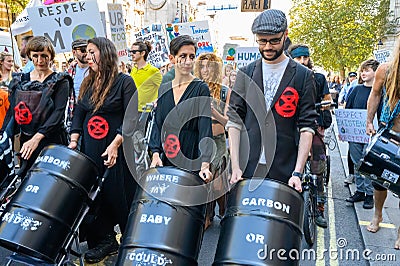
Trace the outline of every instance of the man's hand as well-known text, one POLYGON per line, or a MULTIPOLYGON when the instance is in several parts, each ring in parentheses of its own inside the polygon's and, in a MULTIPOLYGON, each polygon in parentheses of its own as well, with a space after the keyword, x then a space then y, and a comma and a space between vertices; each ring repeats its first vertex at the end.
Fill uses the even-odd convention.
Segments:
POLYGON ((374 126, 372 122, 367 122, 366 127, 366 134, 371 136, 372 135, 376 134, 376 129, 375 131, 374 126))
POLYGON ((300 178, 297 176, 293 176, 289 179, 288 184, 290 187, 294 187, 298 192, 302 192, 302 184, 300 178))
POLYGON ((161 166, 159 167, 163 166, 163 164, 158 152, 155 152, 154 154, 153 152, 152 161, 150 165, 150 167, 154 167, 161 166))
POLYGON ((243 180, 242 176, 242 172, 240 168, 236 167, 232 169, 232 174, 230 180, 230 184, 234 184, 241 180, 243 180))
POLYGON ((205 162, 203 162, 201 168, 200 173, 199 171, 199 176, 207 183, 211 181, 212 179, 212 174, 209 168, 209 163, 205 162))

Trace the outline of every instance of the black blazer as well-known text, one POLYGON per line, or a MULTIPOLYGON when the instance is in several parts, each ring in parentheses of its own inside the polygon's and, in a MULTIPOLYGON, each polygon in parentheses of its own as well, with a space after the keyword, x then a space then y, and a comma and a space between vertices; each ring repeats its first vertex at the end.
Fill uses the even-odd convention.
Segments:
POLYGON ((267 176, 287 183, 294 169, 297 158, 299 134, 299 129, 308 127, 314 129, 316 128, 317 113, 315 109, 315 84, 312 72, 303 66, 290 59, 271 105, 272 107, 267 111, 264 97, 262 65, 262 58, 253 62, 239 71, 232 92, 229 105, 228 116, 231 121, 242 125, 241 138, 239 151, 240 165, 241 169, 245 169, 242 176, 248 179, 252 177, 259 161, 262 144, 264 144, 267 163, 267 167, 271 167, 267 176))

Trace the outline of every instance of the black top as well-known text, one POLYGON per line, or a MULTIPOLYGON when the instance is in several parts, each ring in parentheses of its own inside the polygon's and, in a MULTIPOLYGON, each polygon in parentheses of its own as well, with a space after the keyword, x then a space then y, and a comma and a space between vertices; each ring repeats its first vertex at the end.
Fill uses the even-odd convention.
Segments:
POLYGON ((316 101, 317 103, 322 101, 324 97, 324 96, 330 94, 328 86, 327 81, 324 75, 320 73, 314 73, 314 75, 316 86, 316 101))
POLYGON ((268 177, 279 180, 286 183, 291 176, 296 164, 300 134, 298 129, 307 128, 315 128, 317 115, 315 108, 315 83, 313 74, 310 70, 290 59, 272 102, 271 110, 267 112, 263 91, 263 80, 262 59, 258 59, 243 68, 238 72, 235 84, 232 90, 229 103, 228 114, 229 120, 245 127, 241 131, 239 153, 239 161, 241 169, 245 169, 242 176, 248 178, 253 176, 261 155, 261 147, 264 146, 267 164, 267 169, 270 165, 268 177))
MULTIPOLYGON (((53 72, 42 82, 30 80, 30 73, 25 73, 20 75, 16 75, 10 84, 10 90, 17 93, 16 90, 28 91, 35 87, 37 88, 42 87, 46 87, 46 83, 53 88, 54 92, 50 94, 51 102, 44 102, 46 96, 44 94, 41 100, 41 105, 45 104, 44 110, 41 110, 36 108, 31 110, 34 116, 36 114, 43 116, 46 111, 49 112, 46 119, 39 118, 44 121, 38 125, 37 132, 42 134, 48 138, 55 134, 59 134, 58 132, 63 129, 64 125, 65 111, 70 89, 71 87, 72 81, 69 76, 63 73, 59 73, 53 72), (45 110, 50 107, 48 105, 52 105, 51 110, 45 110)), ((11 101, 12 106, 11 111, 14 112, 14 108, 17 104, 17 95, 13 95, 11 101)))
MULTIPOLYGON (((124 115, 130 100, 136 89, 133 79, 130 76, 120 73, 114 82, 109 93, 100 109, 93 114, 94 107, 91 102, 90 98, 92 89, 90 89, 76 105, 71 128, 71 133, 79 133, 82 137, 82 144, 81 151, 94 160, 99 168, 104 170, 103 160, 100 155, 105 151, 109 144, 113 141, 117 134, 122 134, 122 126, 124 115)), ((118 156, 117 161, 122 156, 118 156)))
POLYGON ((354 87, 349 96, 345 108, 348 109, 367 109, 367 101, 372 88, 373 87, 368 87, 362 84, 359 84, 354 87))
POLYGON ((187 87, 177 105, 175 105, 174 96, 171 82, 164 84, 160 87, 160 91, 165 92, 159 94, 159 98, 157 102, 157 108, 155 112, 155 122, 152 129, 149 147, 150 151, 160 153, 164 166, 169 166, 173 165, 179 168, 195 172, 199 170, 202 162, 211 162, 212 147, 210 142, 212 138, 211 115, 211 108, 209 88, 204 82, 196 78, 187 87))

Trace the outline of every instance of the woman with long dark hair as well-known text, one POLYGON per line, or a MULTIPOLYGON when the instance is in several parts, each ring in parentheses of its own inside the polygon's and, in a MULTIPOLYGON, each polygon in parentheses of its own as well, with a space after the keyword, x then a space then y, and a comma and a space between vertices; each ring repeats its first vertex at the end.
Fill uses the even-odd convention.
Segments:
POLYGON ((71 140, 69 147, 75 149, 81 136, 81 151, 91 158, 97 165, 102 176, 107 168, 110 169, 95 204, 92 208, 94 219, 87 224, 83 224, 81 228, 86 237, 89 249, 85 254, 85 260, 90 263, 95 263, 103 260, 106 256, 117 253, 119 247, 115 237, 114 226, 118 224, 122 232, 124 232, 135 187, 134 179, 131 175, 124 159, 122 148, 122 125, 125 112, 129 102, 136 89, 133 79, 129 75, 118 73, 118 58, 116 48, 111 41, 103 37, 88 39, 87 52, 87 58, 89 66, 88 76, 83 80, 73 118, 71 130, 71 140))

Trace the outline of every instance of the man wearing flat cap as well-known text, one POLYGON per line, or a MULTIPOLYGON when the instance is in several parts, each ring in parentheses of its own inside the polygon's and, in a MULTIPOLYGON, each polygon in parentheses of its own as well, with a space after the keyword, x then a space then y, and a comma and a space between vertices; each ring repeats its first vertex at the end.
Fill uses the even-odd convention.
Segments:
POLYGON ((344 104, 347 100, 351 88, 352 88, 358 84, 357 76, 357 72, 349 72, 346 84, 345 84, 339 94, 339 96, 338 100, 339 104, 344 104))
POLYGON ((284 52, 284 44, 288 36, 286 15, 280 10, 269 9, 261 13, 253 22, 252 29, 259 47, 261 58, 251 63, 239 71, 230 99, 228 114, 229 120, 226 126, 228 130, 231 151, 232 169, 231 183, 235 183, 242 179, 255 177, 275 179, 284 182, 298 190, 302 191, 301 180, 304 166, 308 156, 316 126, 315 122, 318 116, 315 107, 315 88, 313 75, 310 70, 286 56, 284 52))
POLYGON ((78 39, 72 42, 72 52, 75 59, 75 62, 71 64, 70 69, 70 74, 72 77, 74 81, 74 86, 75 96, 78 97, 79 93, 80 86, 88 71, 88 61, 86 60, 87 50, 87 40, 83 39, 78 39))

